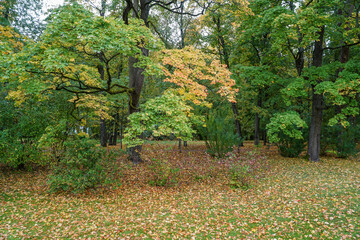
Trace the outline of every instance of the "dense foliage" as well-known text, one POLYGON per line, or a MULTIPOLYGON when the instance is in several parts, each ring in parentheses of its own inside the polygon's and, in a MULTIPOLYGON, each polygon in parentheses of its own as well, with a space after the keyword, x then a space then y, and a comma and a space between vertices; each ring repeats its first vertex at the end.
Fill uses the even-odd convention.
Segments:
POLYGON ((256 146, 276 144, 282 156, 291 157, 305 155, 312 161, 320 161, 320 155, 333 154, 343 158, 357 154, 359 104, 359 16, 360 6, 358 1, 343 0, 289 1, 238 0, 234 1, 130 1, 66 1, 63 5, 51 10, 44 23, 37 17, 41 11, 41 1, 5 0, 0 4, 0 107, 0 160, 1 164, 15 168, 47 166, 55 161, 66 161, 66 143, 79 136, 100 140, 100 146, 116 145, 118 139, 127 146, 129 159, 135 164, 143 162, 142 145, 147 140, 176 137, 180 142, 195 139, 205 140, 210 154, 219 158, 236 148, 240 152, 243 139, 253 140, 256 146))
POLYGON ((41 238, 139 239, 359 239, 359 163, 358 159, 360 95, 360 1, 352 0, 68 0, 45 14, 41 6, 51 0, 0 0, 0 204, 0 239, 41 238))

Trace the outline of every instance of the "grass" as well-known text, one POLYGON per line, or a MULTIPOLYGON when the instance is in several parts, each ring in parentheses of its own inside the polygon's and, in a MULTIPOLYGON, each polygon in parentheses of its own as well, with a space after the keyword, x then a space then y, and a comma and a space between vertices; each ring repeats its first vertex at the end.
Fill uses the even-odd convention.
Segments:
MULTIPOLYGON (((357 159, 347 160, 332 158, 323 158, 321 163, 311 163, 303 159, 288 159, 280 157, 275 148, 260 148, 256 151, 265 152, 269 160, 270 169, 265 178, 258 181, 255 187, 246 191, 229 188, 227 176, 214 159, 207 155, 202 144, 190 144, 186 152, 178 153, 175 143, 146 145, 143 154, 144 159, 149 161, 153 158, 166 158, 172 165, 181 167, 176 186, 170 187, 156 187, 148 184, 151 173, 146 162, 136 167, 131 166, 123 159, 118 159, 117 163, 123 170, 115 183, 79 195, 59 194, 48 194, 46 180, 47 170, 38 170, 34 172, 18 171, 0 171, 0 239, 40 238, 55 239, 103 238, 138 239, 294 239, 360 239, 360 163, 357 159), (173 146, 173 151, 167 150, 173 146)), ((251 151, 251 146, 247 143, 243 151, 251 151)))

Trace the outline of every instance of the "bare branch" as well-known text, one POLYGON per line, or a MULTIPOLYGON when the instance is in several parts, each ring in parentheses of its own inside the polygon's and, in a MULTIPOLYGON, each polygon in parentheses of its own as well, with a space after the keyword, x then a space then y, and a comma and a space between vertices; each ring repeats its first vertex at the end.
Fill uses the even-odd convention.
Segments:
POLYGON ((349 47, 354 46, 360 44, 360 42, 355 42, 357 43, 347 44, 335 47, 328 47, 322 49, 324 50, 332 50, 339 49, 343 47, 349 47))

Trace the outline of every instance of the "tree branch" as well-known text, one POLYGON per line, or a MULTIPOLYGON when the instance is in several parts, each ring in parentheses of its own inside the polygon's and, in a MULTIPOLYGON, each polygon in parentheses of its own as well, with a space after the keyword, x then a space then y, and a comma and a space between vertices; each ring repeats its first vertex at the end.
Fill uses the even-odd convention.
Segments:
POLYGON ((324 50, 332 50, 339 49, 343 47, 349 47, 354 46, 360 44, 360 42, 356 42, 356 43, 341 45, 343 46, 332 47, 328 47, 322 49, 324 50))

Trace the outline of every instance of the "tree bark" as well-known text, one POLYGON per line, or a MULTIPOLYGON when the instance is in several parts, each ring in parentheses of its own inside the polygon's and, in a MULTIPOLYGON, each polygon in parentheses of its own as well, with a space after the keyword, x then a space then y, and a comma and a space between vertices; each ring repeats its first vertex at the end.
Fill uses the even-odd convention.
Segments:
POLYGON ((320 94, 315 94, 313 89, 312 102, 312 106, 311 123, 309 135, 308 152, 309 156, 309 160, 316 162, 320 161, 319 154, 320 156, 320 138, 321 134, 322 116, 323 100, 323 96, 320 94))
MULTIPOLYGON (((221 21, 220 16, 213 17, 213 21, 216 25, 216 28, 218 32, 219 49, 219 53, 221 61, 226 65, 229 70, 230 68, 230 63, 229 59, 230 53, 228 50, 228 46, 225 41, 224 36, 222 33, 221 21)), ((243 145, 242 137, 241 126, 239 119, 239 114, 237 104, 236 102, 234 103, 235 102, 231 103, 232 110, 234 117, 234 123, 236 128, 236 132, 238 136, 239 140, 238 147, 243 145)))
POLYGON ((119 133, 119 114, 117 111, 117 113, 113 115, 114 121, 113 119, 112 126, 112 130, 109 140, 109 145, 114 146, 118 145, 117 144, 117 140, 119 133))
POLYGON ((107 145, 107 137, 106 120, 104 118, 100 118, 100 142, 102 147, 106 147, 107 145))
MULTIPOLYGON (((320 144, 321 132, 323 105, 323 94, 315 94, 315 84, 312 87, 312 103, 311 122, 309 134, 308 150, 309 160, 315 162, 320 161, 319 154, 320 156, 320 144)), ((319 36, 317 40, 314 45, 313 58, 313 66, 318 67, 322 67, 323 55, 323 46, 324 34, 325 30, 323 25, 318 33, 319 36)))
MULTIPOLYGON (((139 105, 140 97, 144 81, 144 77, 143 73, 145 69, 133 66, 138 62, 138 58, 131 56, 133 57, 129 57, 129 86, 133 91, 129 95, 129 103, 128 108, 129 114, 131 114, 139 111, 139 105)), ((150 1, 148 0, 133 0, 132 7, 133 5, 133 17, 138 17, 143 20, 146 26, 149 27, 148 18, 150 10, 150 1)), ((129 155, 129 160, 133 162, 134 164, 138 164, 142 162, 140 154, 143 146, 136 146, 128 149, 129 155)), ((149 55, 149 51, 145 48, 141 48, 142 53, 145 57, 149 55)), ((142 137, 141 135, 137 137, 142 137)))
POLYGON ((254 140, 254 145, 257 146, 259 145, 260 141, 260 120, 259 115, 257 112, 255 115, 255 125, 254 140))
MULTIPOLYGON (((129 60, 129 87, 134 90, 130 93, 129 98, 130 96, 129 103, 129 114, 131 114, 139 111, 139 103, 141 92, 143 85, 144 81, 143 68, 134 67, 138 60, 134 57, 130 57, 129 60)), ((137 146, 129 148, 129 159, 135 164, 141 163, 142 161, 140 154, 142 147, 143 146, 137 146)), ((144 49, 142 49, 144 55, 148 55, 148 50, 144 49)), ((143 136, 139 136, 137 137, 141 137, 143 136)))
MULTIPOLYGON (((255 122, 254 143, 255 146, 258 146, 260 142, 260 120, 259 113, 256 113, 255 116, 255 122)), ((257 107, 261 108, 262 106, 261 90, 259 90, 258 98, 257 107)))
POLYGON ((231 103, 232 109, 234 116, 235 121, 234 119, 234 121, 236 129, 237 134, 239 139, 239 143, 238 146, 243 146, 243 141, 241 129, 241 125, 239 119, 239 114, 237 106, 237 103, 231 103))

